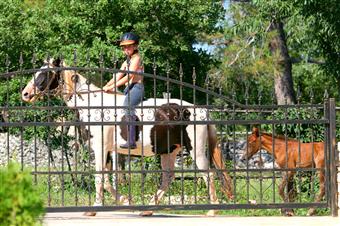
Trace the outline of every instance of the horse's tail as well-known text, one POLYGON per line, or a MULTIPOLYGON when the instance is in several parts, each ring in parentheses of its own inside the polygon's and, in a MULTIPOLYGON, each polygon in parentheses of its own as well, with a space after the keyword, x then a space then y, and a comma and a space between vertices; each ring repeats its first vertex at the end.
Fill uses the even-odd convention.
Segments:
POLYGON ((216 129, 214 125, 208 125, 208 141, 210 156, 211 157, 216 168, 218 170, 217 173, 222 184, 222 191, 226 194, 228 198, 232 199, 234 198, 232 186, 232 180, 226 171, 225 164, 225 162, 223 158, 221 150, 218 146, 217 138, 216 129))

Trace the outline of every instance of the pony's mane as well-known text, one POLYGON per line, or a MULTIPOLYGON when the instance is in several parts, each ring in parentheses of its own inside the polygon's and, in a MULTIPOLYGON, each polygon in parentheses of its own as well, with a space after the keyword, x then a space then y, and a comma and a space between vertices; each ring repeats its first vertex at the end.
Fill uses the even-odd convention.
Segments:
POLYGON ((274 137, 272 133, 261 132, 260 135, 264 135, 276 138, 282 140, 293 141, 297 141, 296 139, 292 138, 287 138, 286 136, 282 135, 274 135, 274 137))
MULTIPOLYGON (((86 84, 87 78, 77 72, 73 70, 68 70, 68 69, 66 70, 62 70, 62 73, 61 73, 66 86, 67 86, 67 90, 72 91, 70 90, 74 90, 74 83, 72 80, 74 76, 77 76, 77 82, 87 88, 89 86, 86 84)), ((90 90, 92 91, 96 91, 103 90, 95 85, 96 84, 91 83, 90 84, 90 90)), ((123 95, 122 92, 118 91, 115 92, 110 94, 116 94, 123 95)), ((63 62, 62 67, 65 68, 69 67, 63 62)))

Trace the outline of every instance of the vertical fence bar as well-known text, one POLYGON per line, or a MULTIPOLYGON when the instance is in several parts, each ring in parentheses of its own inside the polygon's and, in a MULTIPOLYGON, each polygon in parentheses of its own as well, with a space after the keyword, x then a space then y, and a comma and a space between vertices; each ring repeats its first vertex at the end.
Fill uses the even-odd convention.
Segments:
MULTIPOLYGON (((78 190, 78 150, 78 145, 75 145, 74 152, 74 167, 75 175, 74 179, 75 193, 75 206, 78 206, 79 197, 78 190)), ((74 96, 76 97, 76 91, 77 75, 77 71, 75 70, 73 75, 72 76, 72 81, 74 88, 73 93, 74 91, 74 96)), ((78 66, 78 62, 77 53, 76 49, 74 49, 74 57, 73 59, 74 67, 76 67, 78 66)), ((78 144, 79 140, 79 136, 77 130, 75 130, 75 140, 78 144)), ((78 98, 74 98, 74 105, 77 109, 77 113, 79 111, 78 106, 77 99, 78 98)), ((76 127, 77 126, 73 127, 76 128, 76 127)))
MULTIPOLYGON (((9 111, 9 93, 9 76, 6 76, 6 109, 5 107, 8 117, 8 122, 10 122, 10 114, 8 113, 9 111)), ((9 134, 11 126, 8 126, 7 137, 7 164, 11 163, 10 162, 10 145, 9 134)), ((6 67, 6 73, 10 72, 9 71, 9 69, 10 63, 9 56, 6 54, 6 59, 5 63, 6 67)))
POLYGON ((337 161, 336 159, 337 165, 337 199, 338 217, 340 214, 340 161, 339 163, 340 155, 340 143, 339 141, 337 148, 337 161))
MULTIPOLYGON (((23 144, 24 134, 24 128, 22 125, 20 128, 20 154, 21 166, 21 170, 25 169, 24 168, 24 147, 23 149, 24 143, 23 144)), ((20 53, 19 66, 20 80, 20 84, 19 86, 22 90, 23 82, 23 73, 22 75, 23 67, 23 57, 22 52, 20 53)), ((22 123, 24 120, 23 110, 21 111, 20 112, 20 119, 22 123)), ((20 103, 21 108, 23 106, 23 102, 21 98, 20 103)))
MULTIPOLYGON (((37 184, 37 175, 36 173, 38 169, 37 156, 37 139, 35 135, 34 137, 34 173, 34 183, 37 184)), ((36 65, 36 56, 34 52, 31 60, 32 68, 33 69, 35 69, 36 65)), ((33 118, 35 123, 37 121, 37 117, 35 113, 33 118)), ((34 124, 34 134, 37 134, 37 128, 34 124)), ((33 103, 33 107, 35 104, 36 103, 33 103)), ((35 79, 35 77, 32 78, 35 79)))
MULTIPOLYGON (((87 166, 88 171, 92 170, 91 169, 91 160, 90 156, 91 148, 91 140, 90 136, 91 132, 90 125, 87 125, 86 137, 87 137, 88 153, 88 159, 87 163, 83 163, 88 165, 87 166)), ((91 187, 90 185, 91 177, 92 176, 88 175, 88 179, 86 181, 87 190, 88 194, 88 205, 91 205, 91 187)), ((91 120, 90 96, 91 94, 89 93, 87 99, 88 97, 87 106, 87 122, 90 122, 91 120)), ((86 57, 86 63, 87 67, 91 67, 90 64, 90 55, 89 50, 87 50, 86 57)), ((87 79, 87 87, 90 91, 91 78, 91 72, 87 79)), ((86 128, 86 127, 84 127, 84 131, 86 128)), ((84 122, 86 121, 84 118, 84 122)))

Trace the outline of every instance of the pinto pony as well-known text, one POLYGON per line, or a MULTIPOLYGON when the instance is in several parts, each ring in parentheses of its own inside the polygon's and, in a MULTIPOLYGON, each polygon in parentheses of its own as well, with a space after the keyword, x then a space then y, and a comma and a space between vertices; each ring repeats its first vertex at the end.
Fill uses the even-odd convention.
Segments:
MULTIPOLYGON (((259 132, 258 128, 253 128, 252 134, 248 136, 247 141, 248 144, 240 160, 248 160, 261 149, 265 150, 273 156, 278 166, 282 169, 309 168, 318 168, 320 189, 319 194, 315 199, 316 203, 321 201, 325 193, 325 179, 324 166, 325 168, 324 151, 325 146, 324 142, 302 143, 294 139, 287 139, 284 137, 276 137, 271 134, 259 132)), ((296 171, 284 171, 282 177, 282 181, 279 187, 279 194, 284 201, 286 202, 290 201, 290 194, 284 195, 284 189, 288 183, 288 192, 291 192, 290 188, 293 177, 296 171)), ((315 215, 315 208, 310 208, 307 215, 315 215)), ((293 215, 293 211, 290 210, 283 213, 289 215, 293 215)))
MULTIPOLYGON (((124 138, 120 135, 122 131, 121 127, 116 124, 105 124, 105 122, 121 122, 124 115, 123 109, 123 103, 125 96, 119 93, 106 93, 94 85, 89 83, 86 78, 72 70, 68 69, 60 59, 47 61, 34 76, 32 80, 28 83, 22 92, 22 99, 27 102, 33 102, 40 96, 47 92, 61 95, 66 103, 68 107, 81 107, 80 120, 86 122, 103 122, 99 125, 90 125, 91 141, 91 148, 95 154, 95 163, 96 173, 95 177, 96 197, 94 206, 103 206, 103 189, 109 191, 116 200, 120 204, 127 205, 131 203, 125 196, 118 194, 114 188, 110 183, 108 173, 104 173, 110 170, 107 160, 108 153, 119 151, 119 144, 124 142, 124 138)), ((199 170, 208 170, 211 161, 207 157, 205 148, 208 141, 208 154, 212 159, 216 169, 222 172, 220 177, 222 186, 222 190, 229 198, 233 198, 231 180, 225 170, 225 165, 222 154, 217 142, 216 130, 213 125, 205 125, 202 123, 189 123, 184 128, 186 135, 182 146, 178 139, 169 144, 170 149, 165 151, 158 150, 158 145, 154 143, 154 131, 158 131, 155 125, 145 123, 142 127, 141 131, 143 135, 141 140, 137 141, 137 149, 144 151, 150 150, 160 154, 163 178, 162 183, 150 203, 154 205, 157 204, 164 194, 173 178, 173 172, 176 156, 182 149, 185 143, 187 149, 189 149, 192 157, 199 170)), ((156 121, 161 121, 157 114, 161 114, 161 111, 154 110, 170 103, 174 106, 186 106, 187 121, 205 121, 207 109, 193 108, 193 104, 177 99, 157 99, 151 98, 141 103, 136 110, 136 116, 141 122, 156 121)), ((218 203, 215 187, 213 181, 214 176, 212 172, 203 173, 203 177, 209 189, 209 194, 211 203, 218 203)), ((216 211, 210 210, 207 215, 214 215, 216 211)), ((146 211, 144 215, 151 215, 152 211, 146 211)), ((176 115, 166 119, 173 120, 176 115)), ((95 215, 95 212, 88 213, 88 215, 95 215)), ((116 163, 114 157, 113 159, 113 167, 116 163)), ((174 108, 178 115, 178 109, 174 108)))

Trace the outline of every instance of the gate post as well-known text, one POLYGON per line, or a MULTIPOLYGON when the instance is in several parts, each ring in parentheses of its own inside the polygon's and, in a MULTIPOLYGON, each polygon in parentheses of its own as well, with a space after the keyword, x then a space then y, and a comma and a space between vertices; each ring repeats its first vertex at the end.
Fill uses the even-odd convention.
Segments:
POLYGON ((329 152, 330 182, 330 201, 332 216, 336 217, 337 215, 338 217, 338 197, 339 191, 338 193, 337 178, 337 159, 336 138, 336 114, 335 99, 331 97, 328 101, 328 105, 329 129, 328 135, 329 135, 329 152))

